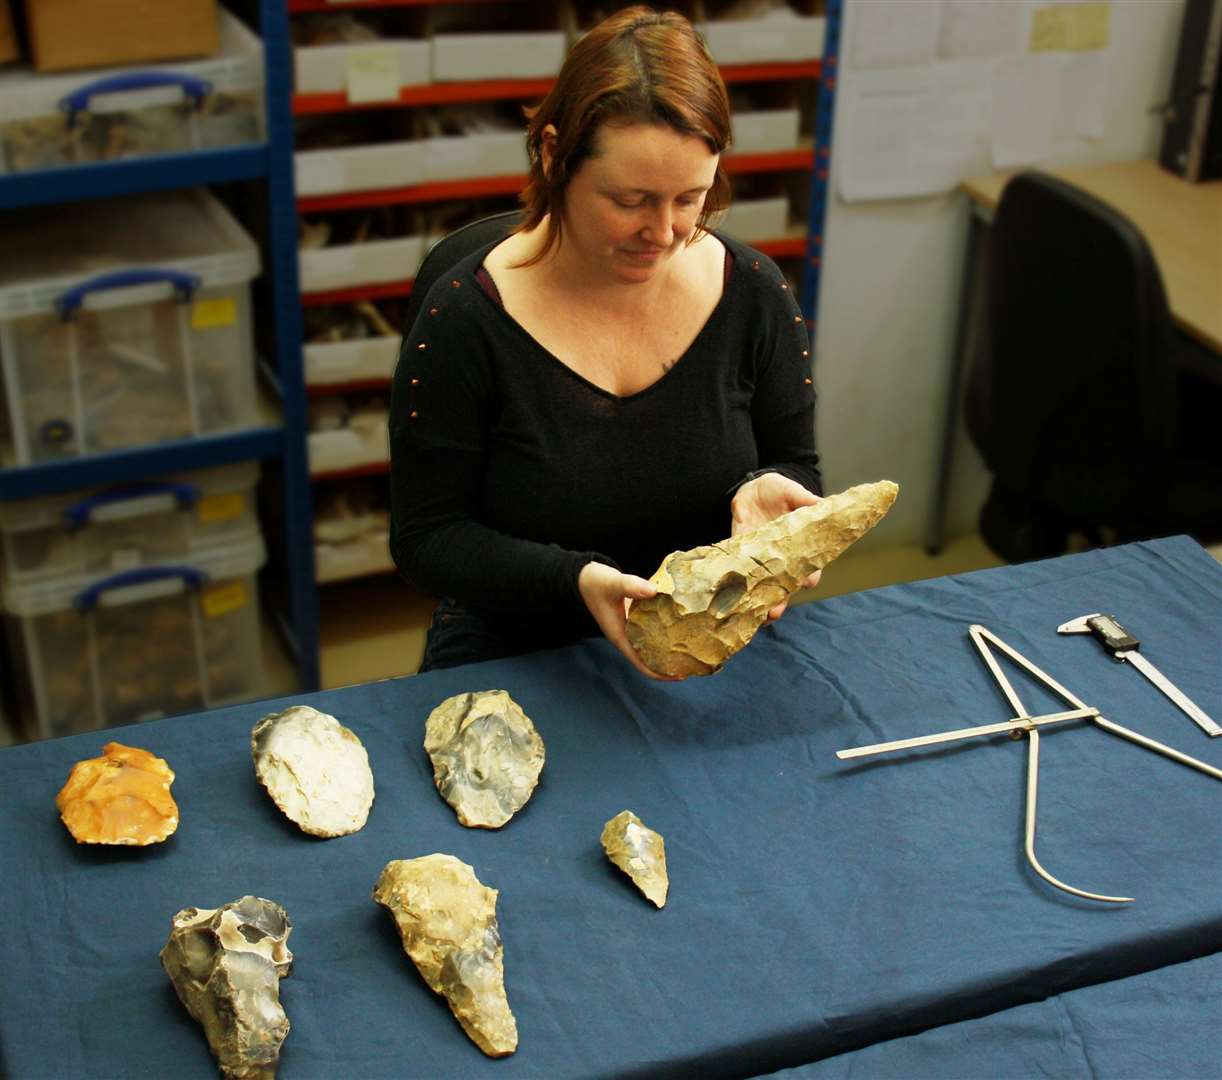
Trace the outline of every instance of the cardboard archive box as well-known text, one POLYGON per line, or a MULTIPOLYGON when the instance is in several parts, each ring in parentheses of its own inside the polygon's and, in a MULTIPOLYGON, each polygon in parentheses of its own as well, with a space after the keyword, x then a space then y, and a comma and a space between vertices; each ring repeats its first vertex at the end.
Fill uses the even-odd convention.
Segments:
POLYGON ((32 64, 37 70, 46 72, 212 56, 219 48, 218 9, 215 0, 24 0, 32 64))

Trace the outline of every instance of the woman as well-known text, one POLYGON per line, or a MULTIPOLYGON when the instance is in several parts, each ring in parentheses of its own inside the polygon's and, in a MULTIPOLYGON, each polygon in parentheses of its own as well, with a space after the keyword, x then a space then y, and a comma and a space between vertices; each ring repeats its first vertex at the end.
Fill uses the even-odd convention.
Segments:
POLYGON ((814 400, 806 326, 782 275, 770 260, 737 241, 708 231, 709 218, 728 203, 729 185, 720 159, 731 137, 726 89, 702 42, 682 16, 635 7, 609 17, 576 44, 548 96, 530 115, 527 136, 531 167, 521 224, 508 238, 461 261, 433 287, 403 345, 392 398, 392 551, 401 574, 423 592, 442 597, 430 630, 421 671, 566 644, 601 631, 640 671, 651 676, 627 641, 626 607, 656 591, 646 579, 670 551, 710 543, 816 501, 821 489, 813 433, 814 400))

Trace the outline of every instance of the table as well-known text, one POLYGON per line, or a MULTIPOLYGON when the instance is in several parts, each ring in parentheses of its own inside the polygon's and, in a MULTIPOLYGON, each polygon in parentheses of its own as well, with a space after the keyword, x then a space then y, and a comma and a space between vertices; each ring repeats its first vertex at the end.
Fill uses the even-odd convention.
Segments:
MULTIPOLYGON (((1162 168, 1156 161, 1145 160, 1115 164, 1047 170, 1050 174, 1070 182, 1124 213, 1147 238, 1163 279, 1171 314, 1178 328, 1198 347, 1187 351, 1185 359, 1191 369, 1216 381, 1222 381, 1222 236, 1222 180, 1191 184, 1162 168)), ((950 382, 948 388, 931 513, 924 546, 931 554, 941 550, 951 463, 972 336, 973 322, 986 274, 984 254, 987 228, 1006 184, 1015 173, 1009 172, 968 179, 960 185, 969 197, 971 210, 950 382)))
POLYGON ((1028 1080, 1032 1077, 1083 1077, 1200 1080, 1222 1072, 1222 952, 1209 956, 1069 992, 979 1018, 937 1028, 769 1075, 778 1080, 905 1080, 936 1077, 987 1077, 991 1080, 1028 1080))
MULTIPOLYGON (((1110 661, 1089 638, 1057 636, 1060 621, 1107 609, 1142 636, 1148 656, 1210 714, 1222 715, 1222 567, 1183 537, 843 596, 794 608, 715 676, 666 685, 639 678, 606 642, 304 696, 351 727, 369 749, 378 795, 363 831, 326 842, 304 836, 282 818, 256 782, 247 749, 253 723, 285 702, 254 703, 113 732, 168 759, 183 822, 169 842, 144 851, 78 848, 58 821, 52 800, 74 761, 95 754, 107 735, 93 734, 0 750, 0 911, 0 1073, 12 1077, 215 1077, 203 1036, 176 999, 157 959, 175 911, 256 894, 281 902, 291 915, 294 968, 280 993, 293 1027, 281 1055, 280 1077, 738 1077, 785 1069, 1197 958, 1222 950, 1222 783, 1084 724, 1065 724, 1043 735, 1038 851, 1046 868, 1078 886, 1137 897, 1120 909, 1054 891, 1027 868, 1022 853, 1025 747, 1002 737, 859 762, 839 762, 836 749, 1007 718, 1007 705, 968 641, 967 626, 979 621, 1111 718, 1222 767, 1222 740, 1210 740, 1137 673, 1110 661), (507 989, 522 1040, 514 1056, 494 1062, 476 1050, 404 956, 390 918, 369 896, 385 862, 437 851, 458 855, 499 893, 507 989), (532 801, 501 831, 465 830, 435 792, 421 743, 426 714, 451 693, 504 687, 533 719, 547 745, 547 762, 532 801), (627 807, 665 836, 671 877, 670 902, 656 911, 603 856, 598 841, 603 822, 627 807)), ((1018 689, 1032 710, 1057 707, 1019 678, 1018 689)))

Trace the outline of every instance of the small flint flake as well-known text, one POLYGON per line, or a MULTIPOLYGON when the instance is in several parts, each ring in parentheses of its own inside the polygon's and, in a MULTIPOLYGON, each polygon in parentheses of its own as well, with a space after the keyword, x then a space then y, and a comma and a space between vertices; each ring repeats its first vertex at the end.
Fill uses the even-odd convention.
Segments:
POLYGON ((601 834, 601 843, 610 861, 629 876, 645 896, 659 908, 665 905, 668 892, 668 878, 663 837, 647 827, 631 810, 624 810, 606 823, 601 834))

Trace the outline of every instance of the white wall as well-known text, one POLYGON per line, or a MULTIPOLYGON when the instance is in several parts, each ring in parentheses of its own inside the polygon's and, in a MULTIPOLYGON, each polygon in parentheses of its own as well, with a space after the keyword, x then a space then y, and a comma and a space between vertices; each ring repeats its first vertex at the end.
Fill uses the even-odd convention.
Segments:
MULTIPOLYGON (((959 194, 847 205, 836 195, 829 199, 825 232, 825 258, 816 335, 817 437, 829 493, 860 482, 886 478, 897 481, 902 491, 885 527, 862 540, 876 547, 922 542, 929 518, 958 308, 968 220, 967 196, 959 194)), ((1166 99, 1172 77, 1184 0, 1113 0, 1110 22, 1112 42, 1104 135, 1073 158, 1041 163, 1051 165, 1103 163, 1157 156, 1162 124, 1149 110, 1166 99)), ((975 531, 978 510, 988 489, 988 475, 960 425, 947 519, 947 536, 975 531)), ((885 3, 903 21, 907 4, 893 0, 846 0, 840 47, 853 40, 854 21, 864 5, 885 3)), ((836 143, 845 136, 845 96, 839 94, 833 136, 833 170, 836 143)))

